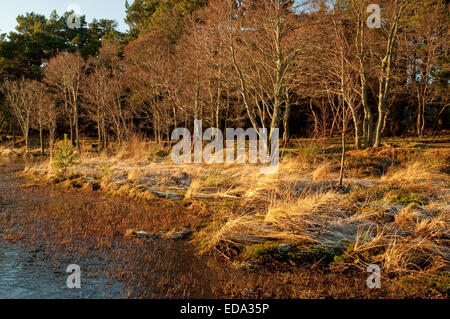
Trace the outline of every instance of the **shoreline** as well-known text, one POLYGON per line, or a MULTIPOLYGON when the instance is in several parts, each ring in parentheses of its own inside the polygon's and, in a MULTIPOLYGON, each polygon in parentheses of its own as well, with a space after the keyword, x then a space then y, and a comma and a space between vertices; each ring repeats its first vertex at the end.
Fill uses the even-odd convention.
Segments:
MULTIPOLYGON (((73 165, 63 178, 56 176, 53 166, 45 162, 28 165, 21 175, 36 184, 56 185, 66 189, 104 192, 107 196, 112 195, 146 202, 167 201, 185 211, 194 211, 202 217, 195 221, 180 218, 178 226, 163 232, 136 228, 127 230, 132 237, 147 236, 153 240, 155 235, 166 238, 178 234, 203 253, 221 256, 232 268, 247 271, 271 270, 276 272, 291 271, 297 267, 316 267, 326 273, 364 273, 364 267, 371 261, 379 263, 380 253, 370 246, 379 235, 374 234, 372 240, 357 247, 358 242, 329 237, 341 232, 332 230, 324 224, 324 220, 334 221, 323 215, 334 214, 344 215, 339 221, 352 228, 350 235, 360 232, 358 226, 366 224, 368 229, 375 223, 385 223, 405 213, 405 209, 414 210, 407 199, 403 204, 392 202, 384 216, 378 217, 369 211, 364 213, 363 223, 359 218, 367 195, 387 198, 387 194, 400 202, 404 201, 402 188, 411 189, 411 181, 400 178, 399 166, 405 170, 405 163, 397 164, 394 171, 385 174, 391 181, 382 180, 374 175, 347 179, 345 189, 336 191, 333 185, 333 170, 332 163, 313 165, 307 167, 300 161, 282 161, 281 174, 277 175, 276 180, 264 180, 261 186, 261 176, 252 174, 253 169, 245 165, 232 165, 220 167, 216 165, 193 167, 170 165, 163 157, 156 162, 142 161, 136 164, 136 159, 120 159, 94 155, 90 157, 86 156, 73 165), (276 207, 276 212, 293 208, 282 206, 294 199, 284 196, 284 204, 267 197, 267 193, 276 192, 271 196, 283 196, 279 191, 295 181, 295 186, 303 185, 303 190, 296 194, 295 206, 304 205, 310 213, 302 212, 310 228, 290 234, 273 228, 278 226, 276 221, 265 226, 267 215, 276 207), (244 185, 228 185, 231 177, 241 174, 247 172, 249 181, 240 182, 244 185), (301 168, 303 180, 290 176, 301 168), (313 227, 323 227, 318 236, 312 231, 313 227), (318 221, 310 218, 311 212, 323 219, 318 221), (266 217, 260 222, 261 211, 266 211, 266 217), (402 187, 392 187, 392 180, 402 187), (155 183, 155 178, 163 182, 155 183), (352 219, 357 223, 346 222, 352 219), (188 235, 183 235, 187 228, 188 235), (335 241, 330 245, 329 240, 335 241)), ((390 275, 400 281, 404 278, 430 278, 431 285, 441 285, 450 279, 443 259, 444 268, 417 270, 410 269, 389 271, 390 275)), ((428 194, 441 191, 449 176, 445 174, 426 187, 428 194)), ((429 210, 433 204, 437 213, 444 208, 441 203, 427 203, 422 210, 429 210)), ((425 152, 443 152, 448 155, 448 149, 438 149, 425 152)), ((446 225, 448 216, 444 214, 440 221, 446 225)), ((443 239, 436 239, 439 243, 446 238, 444 227, 443 239)), ((433 253, 426 258, 439 258, 433 253)), ((384 153, 386 149, 381 149, 376 153, 384 153)), ((387 245, 388 249, 399 248, 387 245)), ((286 216, 277 216, 281 220, 286 216)), ((443 297, 447 295, 442 291, 443 297)))

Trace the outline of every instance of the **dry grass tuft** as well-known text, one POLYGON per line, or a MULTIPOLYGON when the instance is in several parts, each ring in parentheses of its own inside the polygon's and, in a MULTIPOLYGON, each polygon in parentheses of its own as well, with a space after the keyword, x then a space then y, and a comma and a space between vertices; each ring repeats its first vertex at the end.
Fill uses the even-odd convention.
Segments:
POLYGON ((306 227, 325 226, 324 222, 330 218, 335 218, 334 214, 339 215, 341 211, 337 206, 342 197, 338 194, 334 192, 325 192, 327 193, 308 194, 304 194, 298 198, 286 198, 272 203, 265 217, 265 222, 276 226, 285 231, 304 231, 306 227))
POLYGON ((421 212, 417 208, 417 204, 413 203, 402 209, 399 214, 395 216, 394 224, 398 227, 404 229, 410 229, 414 226, 416 221, 422 216, 421 212))
POLYGON ((330 176, 331 168, 331 164, 328 162, 324 162, 317 167, 313 173, 313 181, 317 183, 318 182, 326 182, 329 180, 330 176))
POLYGON ((140 182, 143 176, 143 169, 141 168, 132 168, 128 173, 128 180, 134 182, 140 182))
POLYGON ((435 271, 443 267, 446 263, 444 254, 440 250, 438 246, 432 241, 427 238, 416 238, 412 239, 408 238, 396 238, 388 244, 385 252, 382 256, 385 268, 390 270, 391 272, 426 271, 435 271))
POLYGON ((331 192, 316 194, 304 194, 299 198, 285 198, 282 200, 274 200, 266 213, 243 214, 239 216, 233 215, 228 216, 227 221, 208 231, 210 234, 207 238, 209 248, 244 246, 269 241, 300 242, 318 242, 311 236, 311 232, 315 227, 320 227, 324 228, 330 221, 338 219, 340 215, 340 210, 336 206, 339 202, 341 198, 339 194, 331 192))
POLYGON ((386 175, 381 178, 381 181, 387 183, 396 183, 402 185, 414 183, 418 183, 442 181, 448 181, 449 179, 447 175, 440 173, 436 167, 431 167, 426 163, 421 160, 416 161, 408 163, 402 167, 398 168, 396 167, 390 170, 386 175))
POLYGON ((188 189, 185 194, 185 199, 194 199, 194 197, 198 194, 200 190, 202 185, 200 180, 198 179, 196 179, 192 181, 188 189))
POLYGON ((133 134, 128 141, 124 142, 124 143, 118 151, 115 158, 122 159, 135 159, 140 160, 148 158, 149 156, 156 148, 152 143, 143 138, 137 134, 133 134))
POLYGON ((280 241, 315 242, 310 236, 303 234, 286 233, 286 232, 277 228, 264 224, 264 215, 242 215, 244 216, 230 217, 227 222, 222 225, 219 224, 215 229, 210 229, 209 235, 206 235, 207 245, 203 248, 207 249, 217 249, 221 251, 227 252, 228 249, 234 247, 242 247, 254 244, 261 243, 271 240, 280 241))
POLYGON ((440 215, 434 218, 427 219, 417 220, 414 231, 414 235, 417 237, 427 237, 436 238, 441 239, 439 238, 448 237, 450 233, 450 216, 448 211, 446 214, 440 215))

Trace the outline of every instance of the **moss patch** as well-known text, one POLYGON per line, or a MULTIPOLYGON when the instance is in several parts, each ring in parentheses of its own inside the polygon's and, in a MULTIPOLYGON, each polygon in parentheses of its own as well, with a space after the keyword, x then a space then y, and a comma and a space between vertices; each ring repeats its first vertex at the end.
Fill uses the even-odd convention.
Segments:
POLYGON ((155 153, 156 156, 161 158, 165 158, 169 156, 170 152, 169 154, 169 151, 165 150, 157 150, 155 153))
POLYGON ((244 259, 252 260, 260 262, 267 258, 265 257, 272 257, 276 255, 278 250, 277 248, 280 243, 274 242, 267 242, 265 243, 252 245, 246 247, 242 255, 244 259))
POLYGON ((390 203, 395 203, 400 204, 404 206, 407 206, 411 204, 418 204, 422 205, 426 203, 427 203, 427 199, 421 195, 409 189, 405 189, 404 188, 392 191, 391 191, 385 195, 384 199, 390 203))
POLYGON ((232 180, 229 175, 223 173, 223 170, 220 170, 216 169, 211 171, 206 175, 204 179, 203 184, 205 187, 212 187, 216 188, 225 187, 230 187, 232 184, 232 180))
POLYGON ((341 247, 341 254, 334 256, 334 263, 339 264, 359 264, 360 262, 371 263, 375 262, 375 256, 382 251, 374 249, 370 250, 366 250, 359 252, 356 249, 356 242, 351 242, 346 244, 341 247))
POLYGON ((441 294, 449 298, 450 294, 450 272, 444 272, 436 276, 415 276, 411 275, 405 276, 399 279, 398 284, 399 288, 406 296, 410 297, 414 297, 426 293, 426 295, 435 295, 439 298, 441 294))

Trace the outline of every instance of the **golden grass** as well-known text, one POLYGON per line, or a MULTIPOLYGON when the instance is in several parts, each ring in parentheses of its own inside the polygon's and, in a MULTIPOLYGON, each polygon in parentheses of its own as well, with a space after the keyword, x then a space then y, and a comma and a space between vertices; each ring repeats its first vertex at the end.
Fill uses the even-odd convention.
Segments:
POLYGON ((194 179, 196 180, 192 181, 188 189, 185 194, 185 198, 188 199, 194 199, 195 195, 197 195, 198 194, 200 189, 201 189, 201 183, 198 179, 194 179))
POLYGON ((384 182, 405 183, 422 182, 428 180, 432 180, 436 175, 428 169, 420 162, 414 162, 407 165, 403 168, 396 168, 388 172, 389 173, 380 179, 384 182))
POLYGON ((442 162, 437 161, 431 162, 426 160, 422 158, 411 162, 408 162, 404 165, 400 167, 395 167, 391 168, 387 174, 381 178, 381 181, 387 183, 394 183, 402 185, 417 183, 432 182, 449 182, 450 180, 449 176, 446 174, 439 171, 442 169, 442 162))
MULTIPOLYGON (((381 178, 370 177, 366 180, 349 178, 350 194, 332 191, 337 176, 333 169, 339 159, 322 159, 317 166, 317 155, 302 152, 282 159, 278 173, 270 175, 262 175, 258 166, 246 164, 176 165, 169 160, 151 159, 156 147, 137 138, 124 146, 114 156, 86 154, 77 159, 77 163, 68 171, 68 176, 97 177, 104 190, 116 195, 152 201, 156 195, 148 191, 148 184, 157 187, 175 187, 183 193, 186 201, 205 203, 206 211, 216 211, 211 216, 205 213, 208 225, 197 235, 205 251, 217 250, 225 255, 250 245, 269 241, 286 242, 316 242, 338 245, 340 240, 354 242, 353 253, 358 254, 376 253, 375 260, 382 263, 385 271, 440 270, 450 257, 442 252, 442 247, 448 246, 449 230, 449 176, 445 173, 448 151, 425 152, 423 156, 414 155, 414 159, 393 167, 381 178), (235 207, 220 211, 214 205, 219 198, 239 202, 235 207), (105 166, 112 174, 102 177, 105 166)), ((50 163, 27 165, 25 174, 39 180, 54 181, 55 171, 50 163)), ((367 150, 364 156, 371 156, 367 150)))
POLYGON ((331 165, 329 162, 325 162, 321 164, 314 170, 313 175, 313 181, 317 183, 318 182, 325 182, 329 180, 331 169, 331 165))
POLYGON ((338 194, 334 192, 325 192, 327 193, 305 194, 301 195, 299 198, 286 198, 273 202, 270 206, 264 220, 267 224, 275 225, 279 228, 287 232, 292 231, 304 231, 306 227, 323 226, 330 217, 336 217, 330 215, 335 214, 339 216, 340 212, 337 206, 342 197, 338 194))
POLYGON ((156 144, 148 141, 137 134, 132 134, 128 140, 128 141, 124 142, 122 146, 118 151, 115 156, 116 158, 121 159, 130 159, 141 160, 149 157, 149 155, 157 149, 156 144))
POLYGON ((402 209, 399 214, 395 216, 395 218, 394 222, 396 226, 401 228, 404 229, 410 229, 414 226, 416 221, 419 220, 422 215, 419 209, 417 209, 417 204, 413 203, 402 209))
POLYGON ((419 271, 423 270, 428 271, 435 271, 444 267, 448 264, 448 261, 436 243, 427 238, 418 237, 413 239, 409 238, 396 238, 390 241, 383 255, 382 255, 385 268, 391 271, 403 272, 414 271, 419 271))
POLYGON ((203 235, 207 240, 206 250, 215 249, 225 250, 229 247, 242 247, 253 244, 262 243, 268 240, 290 241, 315 242, 310 236, 303 234, 286 233, 285 231, 265 225, 264 224, 264 216, 244 215, 245 216, 233 217, 229 217, 228 221, 215 229, 209 229, 208 233, 203 235))
POLYGON ((143 175, 143 169, 141 168, 132 168, 128 173, 128 180, 134 182, 139 182, 141 179, 143 175))
POLYGON ((419 221, 418 218, 414 230, 414 236, 420 237, 443 238, 444 236, 449 234, 450 228, 450 212, 448 211, 443 214, 433 218, 423 219, 419 221))

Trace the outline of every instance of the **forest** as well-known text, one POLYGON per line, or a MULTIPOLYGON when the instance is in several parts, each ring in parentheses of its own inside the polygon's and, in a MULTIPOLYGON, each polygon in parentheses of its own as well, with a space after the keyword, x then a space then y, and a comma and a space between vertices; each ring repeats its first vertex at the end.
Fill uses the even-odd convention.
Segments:
POLYGON ((30 13, 18 17, 16 31, 0 37, 0 58, 1 96, 0 131, 3 136, 15 134, 23 136, 27 144, 30 133, 39 134, 52 145, 57 135, 67 131, 80 152, 80 136, 97 137, 99 150, 107 148, 109 143, 121 144, 134 133, 161 143, 170 139, 170 132, 177 127, 193 128, 193 121, 201 119, 211 127, 281 128, 283 139, 333 136, 345 129, 345 134, 353 134, 355 147, 359 149, 381 145, 384 136, 431 136, 449 128, 449 102, 448 7, 446 1, 383 1, 380 28, 367 27, 369 1, 241 1, 187 1, 136 1, 126 5, 128 32, 123 34, 116 30, 117 23, 109 20, 94 20, 88 24, 82 16, 80 28, 69 28, 66 22, 71 13, 60 16, 55 12, 48 17, 30 13))

